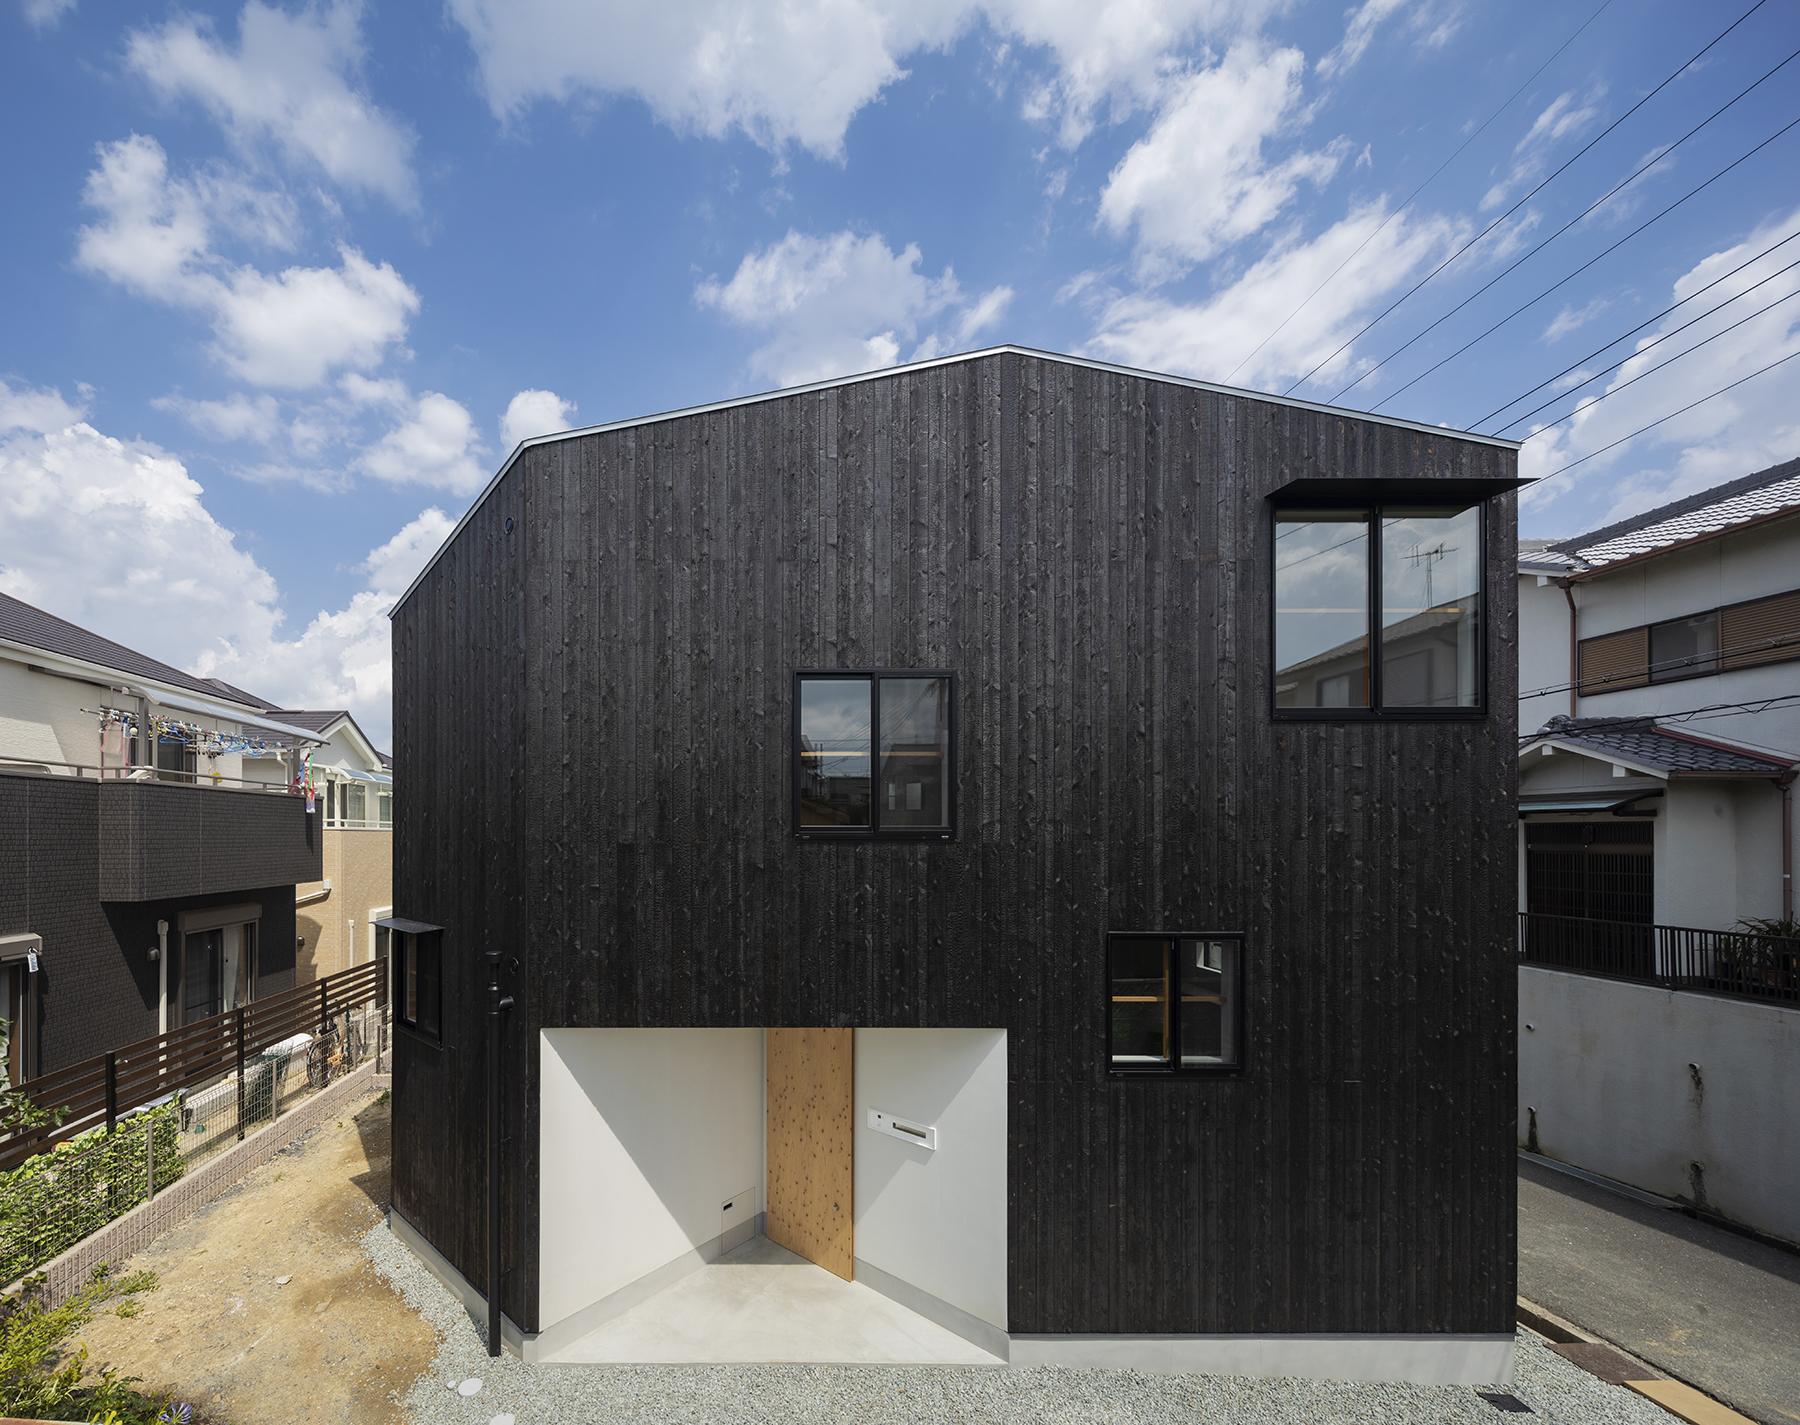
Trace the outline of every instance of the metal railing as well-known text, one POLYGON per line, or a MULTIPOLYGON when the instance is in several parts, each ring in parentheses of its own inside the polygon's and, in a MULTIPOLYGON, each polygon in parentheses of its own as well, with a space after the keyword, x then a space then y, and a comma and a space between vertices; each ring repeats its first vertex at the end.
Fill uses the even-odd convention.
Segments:
POLYGON ((0 771, 23 775, 54 776, 106 781, 155 782, 206 787, 228 787, 232 789, 294 795, 285 773, 282 780, 273 781, 216 775, 209 771, 190 771, 137 764, 81 764, 0 754, 0 771))
POLYGON ((312 1044, 341 1030, 353 1035, 352 1020, 364 1004, 385 1008, 387 1001, 387 960, 379 959, 191 1023, 27 1081, 15 1093, 37 1110, 30 1122, 0 1133, 0 1171, 58 1144, 100 1127, 110 1132, 131 1110, 166 1101, 181 1090, 202 1089, 229 1101, 233 1138, 241 1139, 261 1096, 269 1096, 271 1113, 278 1104, 292 1058, 298 1053, 315 1077, 319 1069, 305 1054, 312 1044))
POLYGON ((1716 930, 1528 913, 1518 914, 1518 956, 1522 964, 1632 981, 1673 990, 1695 991, 1800 1006, 1800 939, 1738 930, 1716 930))

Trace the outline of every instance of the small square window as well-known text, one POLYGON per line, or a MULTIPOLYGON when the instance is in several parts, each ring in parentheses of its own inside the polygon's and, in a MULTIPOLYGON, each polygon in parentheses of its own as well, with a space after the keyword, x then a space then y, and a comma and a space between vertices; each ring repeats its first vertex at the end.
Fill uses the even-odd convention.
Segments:
POLYGON ((1170 935, 1116 934, 1108 942, 1108 1068, 1119 1073, 1201 1073, 1235 1069, 1241 1065, 1242 988, 1242 935, 1233 934, 1170 935))
POLYGON ((442 929, 427 931, 394 931, 390 943, 392 962, 392 988, 395 1022, 435 1041, 442 1041, 442 929))
POLYGON ((797 674, 795 692, 794 824, 797 835, 808 837, 948 838, 954 830, 954 704, 952 675, 939 672, 824 672, 797 674))

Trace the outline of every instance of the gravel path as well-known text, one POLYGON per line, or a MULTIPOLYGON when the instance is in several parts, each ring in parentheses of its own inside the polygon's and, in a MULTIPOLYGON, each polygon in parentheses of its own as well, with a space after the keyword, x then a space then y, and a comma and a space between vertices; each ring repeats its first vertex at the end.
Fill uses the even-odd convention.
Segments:
MULTIPOLYGON (((432 1367, 406 1399, 412 1421, 433 1425, 599 1425, 603 1422, 648 1421, 701 1425, 750 1422, 1011 1422, 1028 1425, 1167 1425, 1173 1421, 1229 1422, 1233 1425, 1485 1425, 1532 1417, 1503 1414, 1471 1389, 1043 1368, 1031 1370, 804 1366, 527 1366, 510 1355, 491 1360, 464 1308, 382 1223, 363 1238, 375 1267, 440 1334, 440 1347, 432 1367)), ((1510 1390, 1532 1407, 1537 1421, 1565 1425, 1675 1425, 1675 1417, 1620 1387, 1606 1385, 1545 1349, 1537 1337, 1521 1331, 1517 1380, 1510 1390)))

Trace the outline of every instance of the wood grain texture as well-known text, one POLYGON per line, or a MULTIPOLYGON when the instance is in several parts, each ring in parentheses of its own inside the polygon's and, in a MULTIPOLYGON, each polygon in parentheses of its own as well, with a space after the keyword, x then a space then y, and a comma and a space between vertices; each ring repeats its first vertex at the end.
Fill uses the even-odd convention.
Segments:
POLYGON ((766 1037, 766 1113, 767 1237, 846 1280, 854 1279, 853 1140, 854 1031, 846 1028, 770 1028, 766 1037))
POLYGON ((395 616, 396 912, 446 926, 445 1046, 396 1046, 395 1203, 479 1287, 482 1283, 482 949, 506 949, 506 1310, 536 1327, 538 1030, 572 1025, 990 1027, 1008 1032, 1008 1318, 1017 1332, 1507 1332, 1513 1312, 1516 672, 1513 496, 1489 506, 1487 718, 1466 722, 1290 723, 1270 716, 1271 492, 1295 477, 1511 477, 1514 453, 1443 436, 1007 354, 528 448, 395 616), (958 836, 949 843, 817 844, 790 835, 790 695, 795 667, 946 667, 958 672, 958 836), (1108 931, 1199 928, 1245 933, 1245 1071, 1233 1077, 1154 1083, 1106 1074, 1104 955, 1108 931))

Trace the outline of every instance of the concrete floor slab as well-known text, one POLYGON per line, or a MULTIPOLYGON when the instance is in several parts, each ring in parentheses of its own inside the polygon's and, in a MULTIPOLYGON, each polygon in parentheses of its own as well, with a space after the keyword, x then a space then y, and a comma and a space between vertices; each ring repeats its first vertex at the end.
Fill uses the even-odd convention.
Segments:
POLYGON ((556 1362, 592 1364, 770 1363, 1002 1365, 998 1358, 862 1284, 844 1280, 759 1236, 738 1250, 694 1272, 571 1344, 556 1356, 556 1362))

